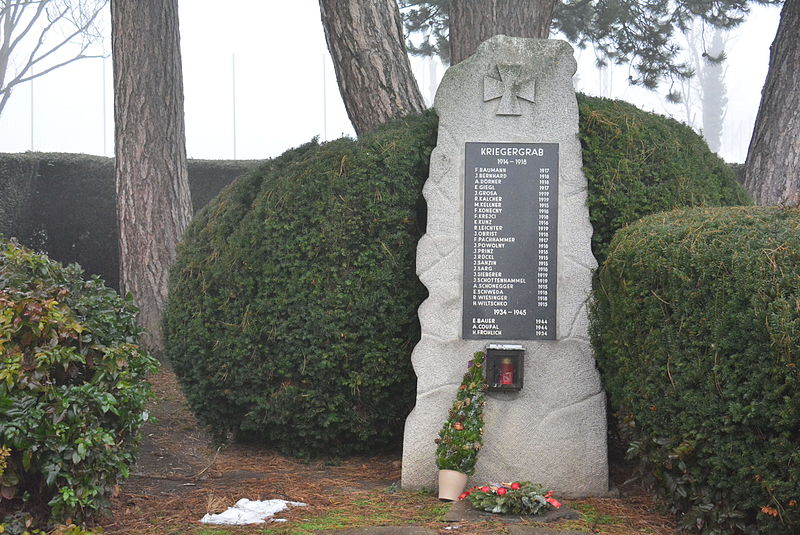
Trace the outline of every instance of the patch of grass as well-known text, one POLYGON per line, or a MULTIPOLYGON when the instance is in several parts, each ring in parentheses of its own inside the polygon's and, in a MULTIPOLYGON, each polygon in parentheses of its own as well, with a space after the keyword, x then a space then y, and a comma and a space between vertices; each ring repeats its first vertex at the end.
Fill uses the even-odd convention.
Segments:
POLYGON ((304 519, 286 526, 278 526, 263 533, 280 533, 304 535, 311 535, 320 531, 356 528, 377 525, 395 525, 408 523, 409 519, 396 516, 386 512, 382 513, 366 512, 361 516, 352 509, 348 508, 333 509, 317 516, 304 519))
POLYGON ((583 518, 582 520, 590 524, 595 525, 617 524, 621 523, 621 520, 611 515, 600 514, 595 507, 589 504, 577 503, 571 507, 579 512, 580 512, 583 518))
POLYGON ((419 518, 423 521, 427 522, 432 521, 441 521, 446 513, 448 512, 451 507, 451 504, 432 505, 428 510, 422 512, 419 518))
POLYGON ((214 529, 206 530, 205 529, 199 532, 198 531, 198 535, 232 535, 232 532, 225 530, 214 529))
POLYGON ((325 530, 349 529, 372 526, 393 526, 422 523, 438 522, 449 509, 451 504, 442 504, 429 492, 396 490, 392 493, 384 492, 376 493, 364 492, 356 493, 344 504, 339 503, 335 508, 321 511, 317 514, 295 521, 285 526, 271 526, 262 533, 308 535, 325 530))
POLYGON ((323 530, 342 529, 350 527, 361 527, 361 525, 357 526, 353 524, 353 519, 347 510, 341 509, 337 509, 328 512, 319 516, 310 518, 296 524, 290 527, 286 525, 286 529, 272 530, 282 533, 312 534, 323 530))
MULTIPOLYGON (((575 502, 569 504, 571 508, 577 511, 581 514, 581 520, 569 520, 559 524, 559 529, 572 530, 600 535, 614 535, 622 533, 619 529, 625 529, 625 534, 627 535, 632 532, 627 531, 625 520, 616 516, 598 511, 596 507, 587 503, 575 502)), ((637 531, 634 533, 646 533, 646 531, 637 531)))
POLYGON ((424 488, 416 491, 399 491, 399 498, 401 502, 414 509, 415 520, 419 522, 426 522, 441 521, 445 514, 450 510, 452 503, 446 502, 440 502, 433 491, 424 488))
MULTIPOLYGON (((559 528, 568 531, 577 531, 581 533, 598 533, 589 526, 585 520, 567 520, 560 524, 559 523, 559 528)), ((543 523, 539 523, 545 527, 550 527, 543 523)))

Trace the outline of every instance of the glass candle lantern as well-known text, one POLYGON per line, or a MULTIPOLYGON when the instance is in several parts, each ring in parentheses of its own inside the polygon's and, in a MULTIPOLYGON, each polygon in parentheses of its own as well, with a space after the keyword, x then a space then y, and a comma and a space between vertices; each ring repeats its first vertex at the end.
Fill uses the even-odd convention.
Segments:
POLYGON ((489 390, 500 391, 518 391, 523 387, 524 365, 524 347, 516 344, 489 344, 486 348, 485 373, 489 390))

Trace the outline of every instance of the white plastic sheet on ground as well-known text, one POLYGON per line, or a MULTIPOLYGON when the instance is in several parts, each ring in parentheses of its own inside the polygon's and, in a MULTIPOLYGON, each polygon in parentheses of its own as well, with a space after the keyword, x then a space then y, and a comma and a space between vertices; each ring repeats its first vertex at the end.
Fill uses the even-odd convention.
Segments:
POLYGON ((232 507, 228 508, 225 512, 218 514, 206 514, 200 521, 201 523, 227 525, 240 525, 264 523, 271 517, 276 514, 285 510, 290 506, 306 506, 307 504, 299 502, 294 502, 277 499, 258 501, 250 500, 245 498, 240 500, 232 507))

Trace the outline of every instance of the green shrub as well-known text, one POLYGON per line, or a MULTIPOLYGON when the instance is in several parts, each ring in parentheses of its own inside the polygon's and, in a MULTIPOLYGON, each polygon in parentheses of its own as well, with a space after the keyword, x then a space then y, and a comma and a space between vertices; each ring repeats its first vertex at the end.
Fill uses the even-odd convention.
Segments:
POLYGON ((619 232, 613 240, 607 260, 601 271, 592 316, 591 335, 609 399, 632 455, 640 460, 645 472, 650 473, 685 527, 705 534, 736 533, 784 534, 800 532, 800 380, 798 369, 800 333, 800 210, 750 207, 684 210, 650 216, 619 232))
POLYGON ((456 393, 456 397, 436 441, 436 461, 438 469, 458 471, 469 476, 473 475, 479 452, 483 444, 483 408, 485 404, 487 385, 484 375, 484 352, 477 352, 468 364, 468 368, 456 393))
POLYGON ((47 254, 52 259, 65 263, 77 263, 89 273, 100 275, 112 287, 118 288, 119 259, 118 232, 116 220, 116 194, 114 178, 114 159, 80 154, 32 154, 27 155, 35 169, 33 193, 29 201, 27 217, 19 223, 21 231, 16 235, 23 244, 47 254))
POLYGON ((135 346, 140 331, 135 323, 136 310, 129 298, 124 300, 97 278, 85 281, 77 264, 65 267, 12 242, 0 241, 0 513, 27 507, 34 511, 48 505, 53 520, 84 519, 106 506, 113 487, 120 476, 126 477, 138 443, 139 428, 148 417, 143 405, 149 396, 149 386, 144 380, 145 373, 155 371, 155 361, 135 346))
POLYGON ((25 219, 29 211, 29 200, 33 192, 35 174, 26 155, 12 154, 0 155, 0 235, 13 235, 19 227, 19 222, 25 219))
MULTIPOLYGON (((195 217, 179 253, 167 315, 168 351, 195 413, 222 437, 229 433, 265 440, 293 453, 360 451, 372 446, 396 443, 414 399, 414 378, 408 357, 418 338, 416 311, 425 294, 415 275, 415 244, 425 219, 415 208, 428 168, 428 155, 435 143, 436 121, 428 115, 399 123, 358 141, 341 140, 321 145, 312 143, 286 153, 236 182, 195 217)), ((647 213, 681 205, 745 202, 745 196, 725 166, 688 127, 617 101, 580 97, 582 136, 596 251, 601 256, 615 229, 647 213), (660 144, 659 154, 642 148, 660 144)))
POLYGON ((223 189, 238 177, 252 170, 261 164, 261 160, 211 160, 189 159, 188 164, 189 183, 191 192, 191 198, 194 212, 196 212, 207 204, 223 189))
POLYGON ((709 149, 701 137, 687 126, 669 118, 643 111, 628 103, 621 101, 578 95, 580 115, 580 137, 582 148, 584 169, 589 185, 588 205, 593 228, 592 249, 599 263, 605 258, 608 246, 616 230, 646 215, 681 207, 698 206, 722 206, 751 204, 749 197, 743 188, 738 184, 731 168, 709 149))
MULTIPOLYGON (((114 159, 80 154, 48 153, 25 153, 21 154, 0 154, 0 236, 15 237, 24 245, 46 252, 50 258, 65 263, 78 263, 89 273, 99 275, 110 287, 119 288, 119 252, 114 173, 114 159)), ((199 209, 238 176, 255 167, 258 162, 246 160, 232 161, 188 160, 189 180, 194 210, 199 209)))
POLYGON ((396 445, 404 427, 404 419, 414 399, 414 377, 408 356, 420 334, 415 310, 426 294, 415 276, 415 251, 418 238, 416 206, 435 133, 436 116, 428 114, 398 122, 358 140, 342 139, 320 145, 315 142, 291 150, 235 182, 195 217, 183 240, 172 275, 165 327, 168 355, 195 412, 221 437, 233 432, 241 439, 264 440, 281 449, 298 455, 343 454, 396 445))

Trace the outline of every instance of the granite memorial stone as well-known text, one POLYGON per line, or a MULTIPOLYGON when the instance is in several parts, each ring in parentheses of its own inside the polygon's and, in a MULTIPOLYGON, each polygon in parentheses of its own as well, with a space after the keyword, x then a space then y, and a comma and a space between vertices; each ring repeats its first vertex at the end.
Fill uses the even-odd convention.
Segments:
POLYGON ((423 191, 428 207, 427 229, 418 246, 417 272, 430 294, 418 311, 423 334, 411 357, 418 380, 416 406, 406 421, 401 485, 410 489, 436 486, 435 441, 471 356, 489 345, 510 344, 524 352, 524 386, 518 391, 489 392, 485 410, 484 445, 479 455, 473 482, 535 481, 565 496, 605 495, 608 491, 605 398, 588 339, 587 301, 590 297, 592 270, 597 266, 590 247, 592 231, 586 204, 587 184, 583 172, 578 130, 578 110, 572 82, 576 67, 572 49, 565 41, 494 37, 482 44, 473 56, 447 70, 438 90, 434 106, 440 117, 437 146, 431 155, 430 174, 423 191))

